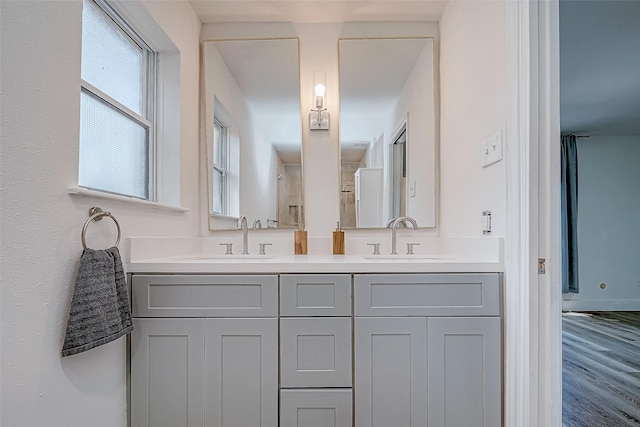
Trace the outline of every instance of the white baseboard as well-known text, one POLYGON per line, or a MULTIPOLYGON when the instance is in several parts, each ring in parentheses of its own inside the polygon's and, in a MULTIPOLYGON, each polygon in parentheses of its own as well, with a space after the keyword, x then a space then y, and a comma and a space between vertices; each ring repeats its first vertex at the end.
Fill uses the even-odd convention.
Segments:
POLYGON ((563 311, 640 311, 640 299, 625 299, 623 300, 613 299, 607 300, 563 300, 562 307, 563 311))

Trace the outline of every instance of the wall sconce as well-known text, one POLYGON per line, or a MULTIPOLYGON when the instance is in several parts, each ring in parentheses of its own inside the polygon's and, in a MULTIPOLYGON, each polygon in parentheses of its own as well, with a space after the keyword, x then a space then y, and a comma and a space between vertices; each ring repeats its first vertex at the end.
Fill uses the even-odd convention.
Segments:
POLYGON ((329 114, 326 107, 326 73, 323 71, 314 71, 313 78, 313 87, 314 93, 313 97, 315 108, 312 108, 309 115, 310 123, 310 130, 329 130, 329 114))

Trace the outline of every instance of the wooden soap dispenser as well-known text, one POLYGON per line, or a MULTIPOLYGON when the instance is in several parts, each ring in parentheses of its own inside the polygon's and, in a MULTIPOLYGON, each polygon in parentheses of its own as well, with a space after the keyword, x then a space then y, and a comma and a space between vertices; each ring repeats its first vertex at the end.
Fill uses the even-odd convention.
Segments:
POLYGON ((345 246, 344 231, 341 229, 340 222, 337 222, 337 227, 333 234, 333 254, 335 255, 340 254, 338 255, 343 255, 345 251, 345 246))
POLYGON ((303 229, 303 225, 300 223, 299 229, 294 232, 294 252, 296 255, 303 254, 307 254, 307 231, 303 229))

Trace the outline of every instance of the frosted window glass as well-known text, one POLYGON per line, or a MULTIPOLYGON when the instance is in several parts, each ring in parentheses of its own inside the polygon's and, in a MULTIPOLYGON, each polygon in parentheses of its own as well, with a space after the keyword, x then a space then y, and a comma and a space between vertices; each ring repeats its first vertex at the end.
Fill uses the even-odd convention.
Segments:
POLYGON ((142 114, 143 96, 143 68, 144 64, 142 49, 91 1, 86 1, 83 8, 82 43, 82 66, 81 73, 82 79, 99 89, 138 114, 142 114))
POLYGON ((222 161, 223 157, 222 158, 223 149, 221 141, 221 130, 219 125, 215 124, 214 127, 214 160, 214 164, 221 166, 223 165, 222 161))
POLYGON ((79 172, 79 186, 146 199, 148 198, 148 162, 147 129, 118 110, 83 91, 81 97, 79 172))

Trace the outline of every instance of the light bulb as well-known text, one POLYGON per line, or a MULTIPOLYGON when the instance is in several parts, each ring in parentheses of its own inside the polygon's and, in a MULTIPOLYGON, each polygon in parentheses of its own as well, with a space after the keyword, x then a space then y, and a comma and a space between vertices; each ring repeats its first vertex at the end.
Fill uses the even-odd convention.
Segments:
POLYGON ((316 96, 323 96, 325 92, 325 86, 322 84, 320 83, 315 86, 315 92, 316 96))

